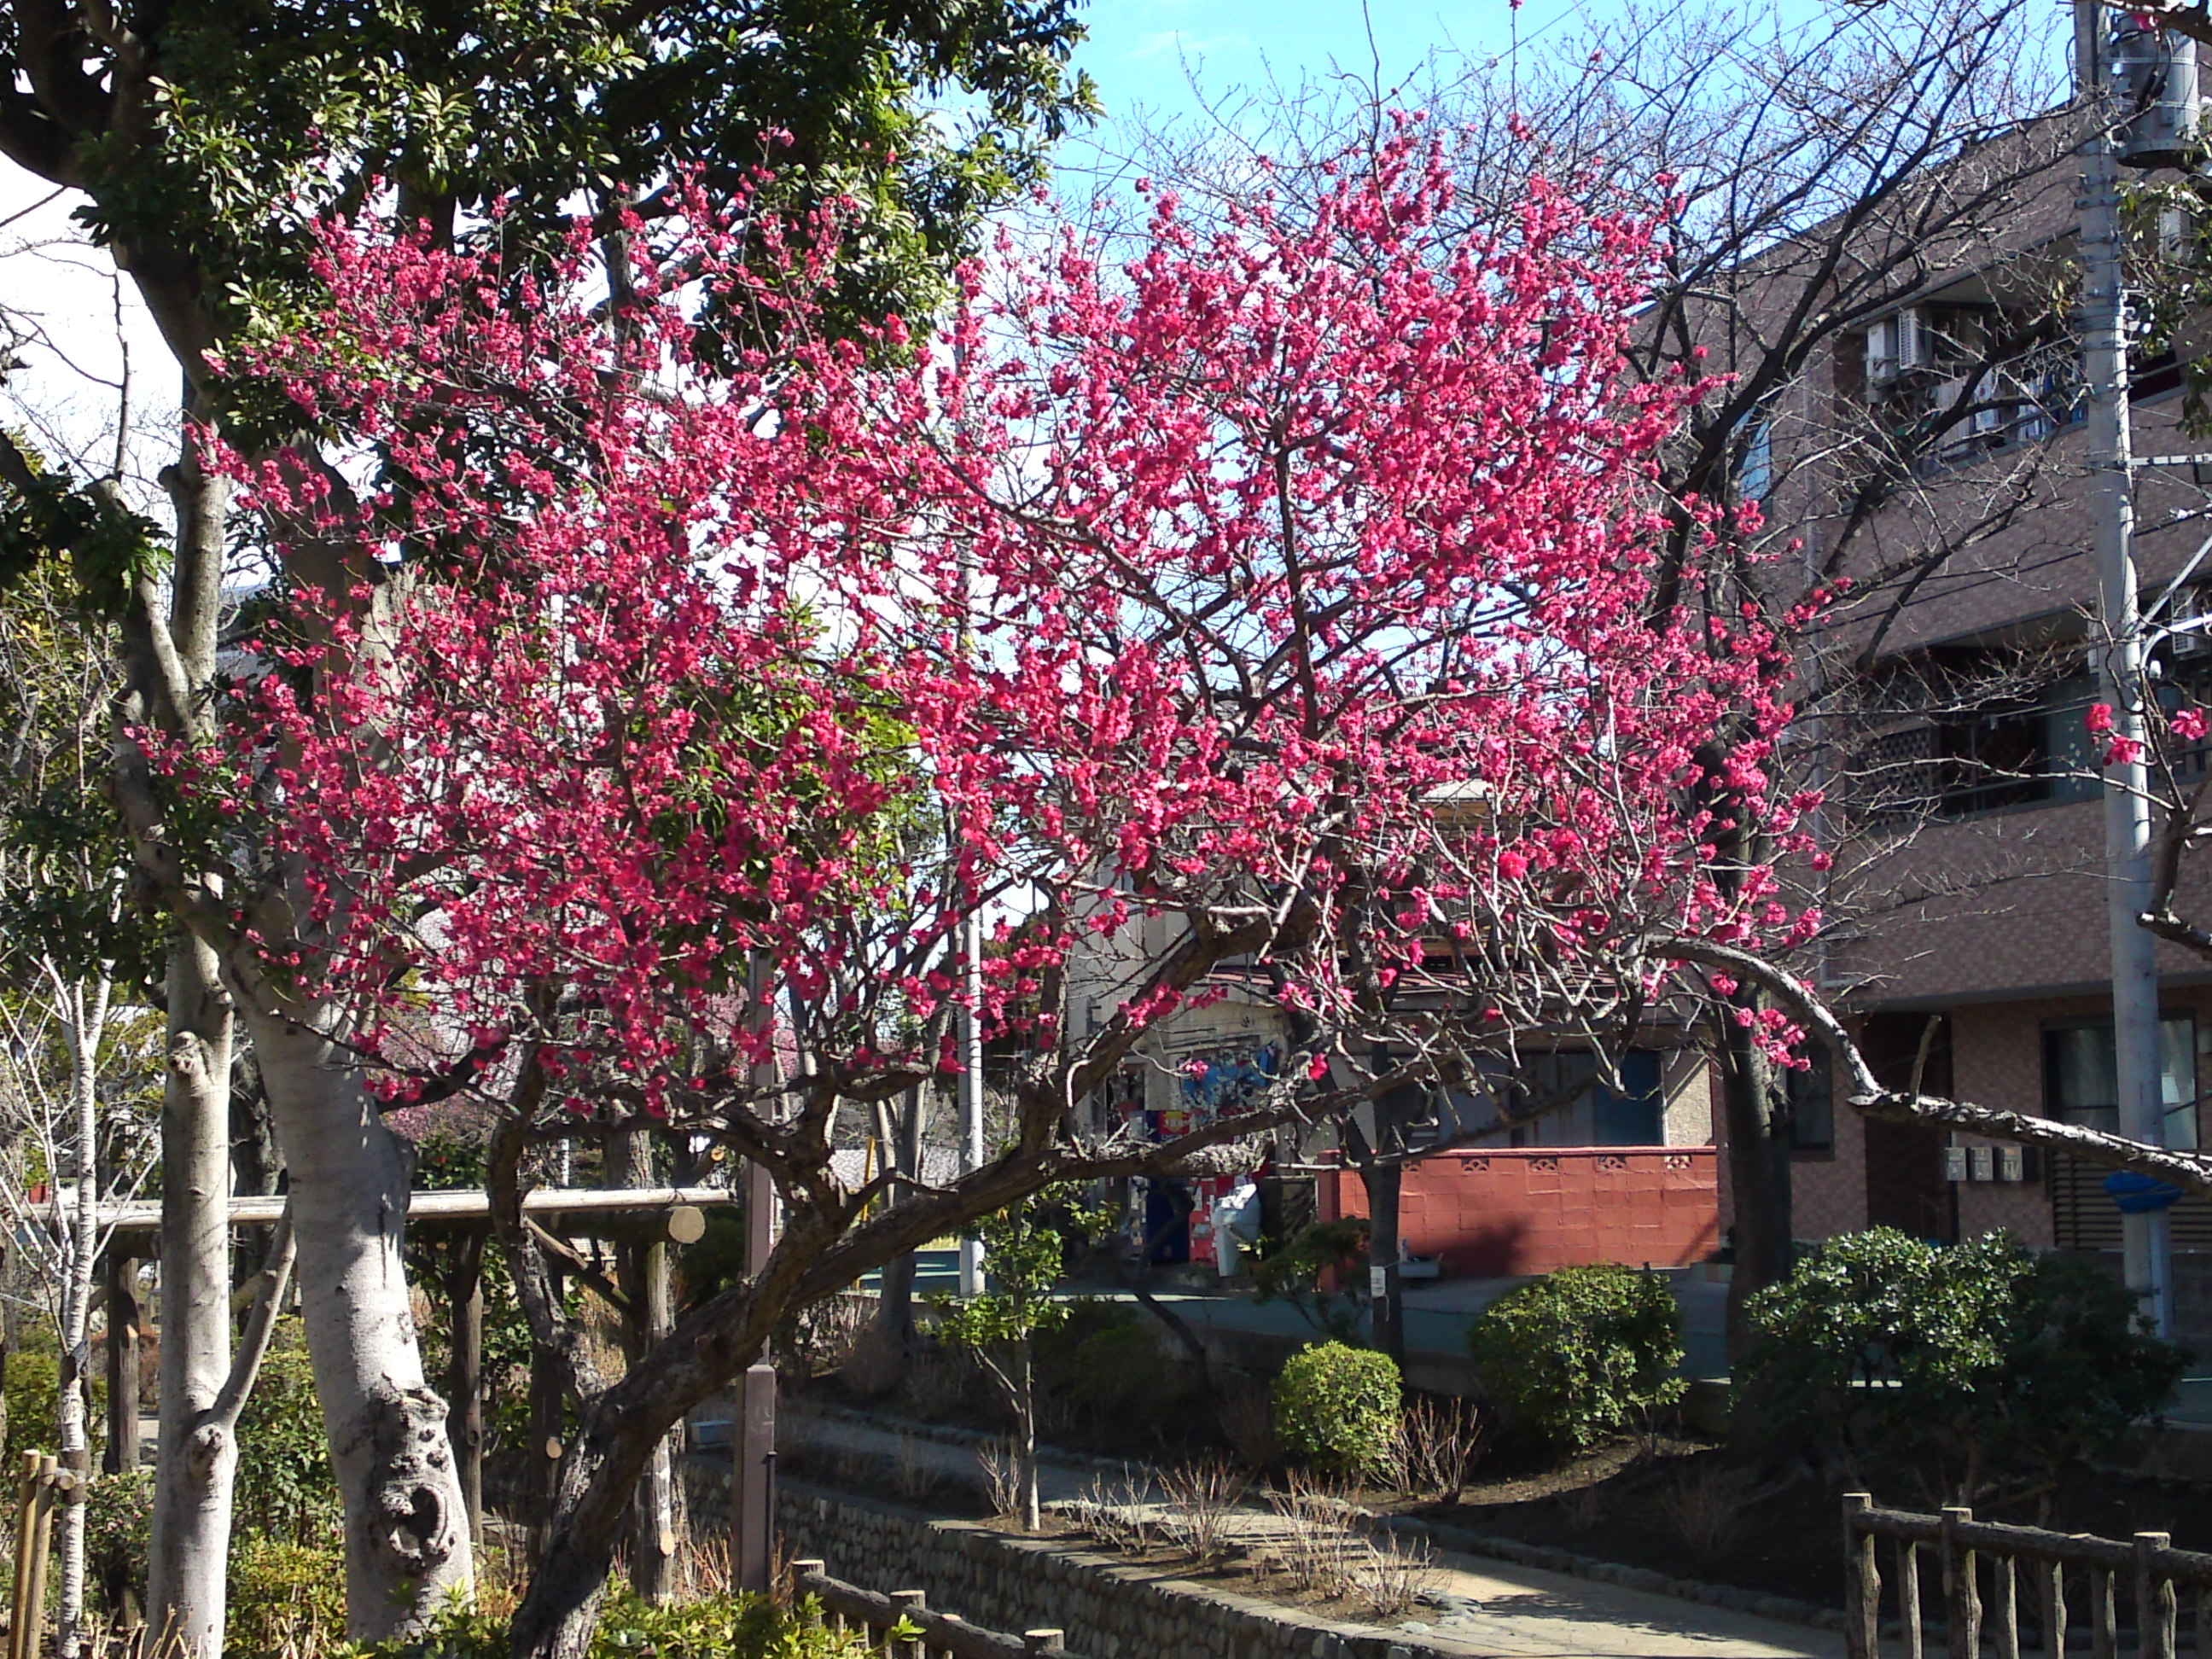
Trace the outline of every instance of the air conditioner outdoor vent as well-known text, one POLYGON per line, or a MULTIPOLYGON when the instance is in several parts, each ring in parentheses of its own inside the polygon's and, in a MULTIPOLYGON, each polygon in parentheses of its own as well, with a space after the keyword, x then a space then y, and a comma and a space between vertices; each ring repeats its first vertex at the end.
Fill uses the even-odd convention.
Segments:
POLYGON ((1873 324, 1866 337, 1866 370, 1869 384, 1876 386, 1887 386, 1906 373, 1926 368, 1932 361, 1932 342, 1925 315, 1921 307, 1908 307, 1873 324))

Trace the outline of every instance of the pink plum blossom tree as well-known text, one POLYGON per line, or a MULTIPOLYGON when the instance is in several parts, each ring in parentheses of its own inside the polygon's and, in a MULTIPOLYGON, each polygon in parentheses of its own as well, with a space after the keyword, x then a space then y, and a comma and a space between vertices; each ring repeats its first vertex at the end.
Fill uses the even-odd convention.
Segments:
POLYGON ((1768 868, 1723 867, 1720 843, 1794 848, 1804 800, 1778 797, 1763 769, 1789 678, 1786 643, 1748 612, 1677 604, 1655 623, 1655 460, 1698 386, 1627 382, 1620 353, 1654 250, 1644 227, 1592 215, 1538 179, 1505 222, 1452 228, 1449 171, 1414 124, 1297 211, 1262 200, 1200 231, 1161 196, 1133 255, 1115 262, 1076 229, 976 262, 957 308, 920 342, 902 322, 838 336, 812 303, 836 216, 802 228, 710 216, 588 242, 544 285, 376 225, 327 227, 319 260, 329 313, 252 354, 327 441, 375 457, 374 489, 293 454, 228 465, 248 501, 344 582, 291 590, 212 742, 153 745, 176 812, 217 860, 236 816, 267 819, 279 867, 235 861, 220 902, 262 941, 267 983, 345 1011, 348 1051, 391 1105, 471 1091, 495 1105, 494 1204, 539 1342, 562 1359, 580 1425, 562 1454, 547 1544, 513 1626, 518 1656, 580 1655, 634 1485, 669 1429, 757 1356, 780 1317, 914 1247, 1056 1182, 1184 1166, 1219 1143, 1411 1082, 1468 1086, 1537 1043, 1626 1030, 1667 995, 1708 990, 1698 951, 1760 963, 1807 931, 1768 868), (531 1146, 644 1124, 713 1138, 773 1178, 785 1223, 766 1264, 689 1312, 617 1379, 597 1376, 553 1306, 544 1237, 520 1210, 531 1146), (1012 1138, 985 1166, 883 1208, 832 1169, 836 1118, 953 1066, 961 930, 979 915, 996 937, 976 1010, 988 1036, 1018 1048, 1012 1138), (1234 992, 1277 1004, 1294 1036, 1273 1082, 1235 1112, 1158 1145, 1086 1128, 1079 1107, 1164 1019, 1234 992), (1120 964, 1109 1006, 1079 1018, 1066 980, 1085 951, 1120 964))

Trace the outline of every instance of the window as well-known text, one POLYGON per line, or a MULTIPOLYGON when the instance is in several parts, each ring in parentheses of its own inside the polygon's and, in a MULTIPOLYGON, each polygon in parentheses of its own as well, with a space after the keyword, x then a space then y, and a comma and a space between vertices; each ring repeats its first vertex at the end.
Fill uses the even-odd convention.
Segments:
POLYGON ((1808 1055, 1808 1066, 1784 1073, 1784 1092, 1790 1116, 1791 1148, 1796 1155, 1829 1156, 1834 1152, 1832 1058, 1824 1047, 1814 1047, 1808 1055))
MULTIPOLYGON (((2046 1107, 2051 1116, 2112 1133, 2118 1132, 2118 1085, 2112 1024, 2109 1018, 2074 1022, 2047 1027, 2044 1033, 2046 1107)), ((2165 1141, 2168 1146, 2194 1150, 2199 1144, 2193 1017, 2185 1014, 2162 1018, 2160 1024, 2160 1092, 2165 1111, 2165 1141)))
POLYGON ((1871 818, 1931 813, 1948 819, 2025 806, 2083 800, 2099 793, 2098 767, 2085 717, 2094 693, 2086 678, 2074 677, 2049 684, 2033 694, 1972 701, 1975 677, 1996 683, 2022 670, 1995 659, 1948 665, 1920 694, 1932 702, 1957 702, 1929 723, 1902 727, 1870 739, 1856 758, 1854 787, 1863 811, 1871 818))
POLYGON ((1657 1146, 1664 1143, 1660 1057, 1655 1051, 1631 1050, 1620 1062, 1620 1091, 1598 1083, 1595 1056, 1583 1051, 1563 1051, 1535 1057, 1528 1066, 1516 1109, 1524 1111, 1573 1090, 1569 1103, 1512 1133, 1516 1146, 1657 1146))
POLYGON ((1771 423, 1763 411, 1754 410, 1739 423, 1735 434, 1735 479, 1738 499, 1746 502, 1764 503, 1773 485, 1771 423))

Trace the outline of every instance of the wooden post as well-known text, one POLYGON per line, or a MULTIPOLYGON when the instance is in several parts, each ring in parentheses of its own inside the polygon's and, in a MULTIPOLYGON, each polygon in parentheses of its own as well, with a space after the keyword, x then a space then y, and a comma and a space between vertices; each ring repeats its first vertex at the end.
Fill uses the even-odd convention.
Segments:
POLYGON ((1899 1540, 1898 1545, 1899 1596, 1904 1659, 1924 1659, 1917 1543, 1910 1540, 1899 1540))
MULTIPOLYGON (((653 1451, 633 1500, 639 1522, 633 1546, 638 1565, 633 1570, 639 1595, 650 1602, 674 1601, 684 1590, 678 1578, 678 1548, 683 1530, 682 1493, 676 1474, 683 1431, 681 1424, 653 1451)), ((624 1248, 638 1253, 643 1345, 648 1346, 665 1338, 674 1325, 672 1271, 669 1244, 658 1241, 624 1248)))
MULTIPOLYGON (((530 1445, 532 1454, 525 1462, 530 1516, 530 1552, 532 1561, 543 1560, 566 1427, 566 1401, 550 1355, 533 1344, 529 1373, 530 1445)), ((567 1273, 562 1264, 550 1256, 544 1264, 549 1293, 556 1308, 565 1297, 567 1273)))
POLYGON ((448 1409, 447 1428, 471 1538, 480 1543, 483 1536, 483 1457, 485 1435, 482 1378, 483 1310, 483 1267, 489 1239, 486 1232, 470 1231, 456 1239, 446 1282, 452 1346, 447 1375, 448 1409))
MULTIPOLYGON (((919 1637, 902 1640, 886 1640, 885 1652, 892 1656, 892 1659, 927 1659, 924 1641, 919 1637)), ((908 1613, 921 1613, 927 1609, 926 1593, 919 1589, 893 1591, 890 1598, 898 1607, 902 1616, 908 1613)))
POLYGON ((2114 1571, 2100 1567, 2090 1571, 2093 1659, 2118 1659, 2118 1626, 2114 1571))
POLYGON ((1997 1659, 2022 1659, 2021 1649, 2015 1559, 2009 1557, 1995 1557, 1992 1561, 1992 1581, 1993 1601, 1990 1634, 1997 1659))
POLYGON ((1948 1506, 1942 1509, 1945 1587, 1949 1628, 1948 1650, 1954 1659, 1979 1659, 1981 1606, 1977 1581, 1977 1561, 1975 1551, 1957 1545, 1954 1534, 1958 1525, 1972 1522, 1972 1510, 1965 1507, 1948 1506))
POLYGON ((26 1627, 22 1659, 37 1659, 40 1650, 58 1460, 54 1454, 40 1454, 33 1490, 33 1536, 29 1577, 26 1593, 25 1610, 26 1627))
POLYGON ((1879 1610, 1880 1581, 1876 1541, 1872 1533, 1859 1531, 1856 1519, 1874 1505, 1869 1492, 1847 1492, 1843 1498, 1845 1571, 1844 1631, 1846 1659, 1879 1659, 1879 1610))
POLYGON ((1063 1647, 1064 1632, 1061 1629, 1048 1627, 1024 1631, 1022 1637, 1024 1655, 1043 1655, 1059 1650, 1063 1647))
POLYGON ((107 1432, 102 1469, 109 1474, 137 1469, 140 1461, 140 1399, 138 1340, 137 1261, 117 1243, 111 1243, 106 1261, 106 1342, 107 1432))
POLYGON ((33 1450, 24 1454, 19 1484, 15 1534, 16 1541, 7 1659, 31 1659, 27 1638, 33 1622, 29 1595, 34 1547, 41 1455, 33 1450))
POLYGON ((2136 1558, 2136 1590, 2138 1630, 2138 1650, 2141 1659, 2175 1659, 2178 1614, 2174 1588, 2171 1578, 2156 1569, 2155 1554, 2171 1546, 2169 1533, 2139 1531, 2132 1535, 2136 1558))
MULTIPOLYGON (((2061 1562, 2045 1563, 2041 1574, 2041 1599, 2043 1647, 2046 1659, 2063 1659, 2067 1631, 2067 1609, 2064 1596, 2064 1567, 2061 1562)), ((2212 1659, 2212 1650, 2205 1650, 2208 1659, 2212 1659)))

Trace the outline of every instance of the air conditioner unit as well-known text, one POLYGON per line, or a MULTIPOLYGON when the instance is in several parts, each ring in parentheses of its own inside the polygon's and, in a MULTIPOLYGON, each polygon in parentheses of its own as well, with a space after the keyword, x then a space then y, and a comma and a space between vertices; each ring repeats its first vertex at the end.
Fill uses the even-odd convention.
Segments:
POLYGON ((1926 368, 1933 359, 1932 337, 1922 307, 1908 307, 1873 324, 1866 337, 1866 377, 1870 386, 1883 386, 1891 384, 1905 373, 1926 368))
POLYGON ((2197 240, 2196 216, 2187 208, 2166 205, 2159 210, 2157 219, 2157 247, 2160 259, 2169 264, 2191 263, 2195 257, 2197 240))
POLYGON ((2201 623, 2168 635, 2168 648, 2174 660, 2195 660, 2212 657, 2212 632, 2208 632, 2208 624, 2201 623))

